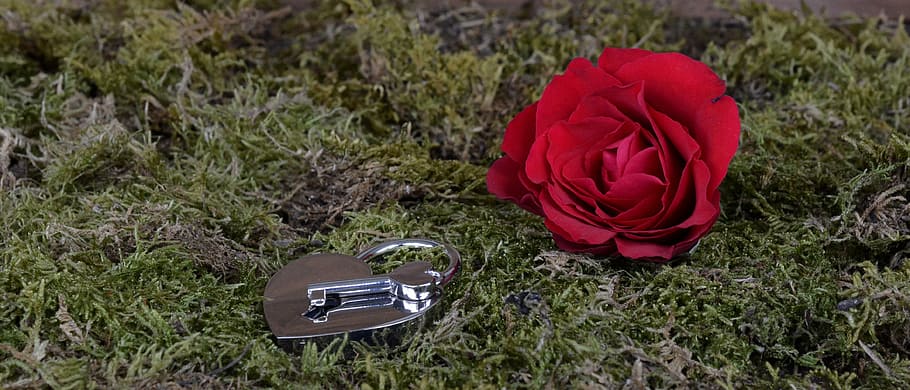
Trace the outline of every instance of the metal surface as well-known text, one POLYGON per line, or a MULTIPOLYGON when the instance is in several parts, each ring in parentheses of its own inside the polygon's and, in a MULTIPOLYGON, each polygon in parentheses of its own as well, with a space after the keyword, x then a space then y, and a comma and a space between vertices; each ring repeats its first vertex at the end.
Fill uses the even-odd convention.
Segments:
POLYGON ((399 325, 415 321, 423 316, 439 302, 442 295, 442 287, 449 283, 460 268, 460 256, 454 248, 431 240, 415 239, 404 239, 385 242, 361 252, 356 257, 337 254, 318 254, 306 256, 290 263, 273 275, 266 287, 264 294, 265 317, 273 333, 279 341, 299 341, 348 333, 368 338, 374 335, 372 331, 382 329, 383 339, 387 340, 389 335, 409 327, 399 325), (444 271, 435 271, 430 263, 421 261, 407 263, 384 275, 373 275, 367 261, 401 249, 443 247, 450 261, 444 271))

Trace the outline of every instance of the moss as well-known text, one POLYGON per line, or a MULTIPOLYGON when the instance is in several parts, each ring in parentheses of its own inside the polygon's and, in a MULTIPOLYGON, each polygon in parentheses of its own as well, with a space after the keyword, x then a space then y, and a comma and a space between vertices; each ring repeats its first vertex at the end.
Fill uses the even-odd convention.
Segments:
MULTIPOLYGON (((746 3, 726 25, 682 19, 633 1, 561 3, 514 13, 468 8, 417 13, 404 3, 328 2, 297 11, 278 1, 0 2, 0 138, 0 281, 0 387, 346 387, 685 387, 906 387, 910 377, 910 310, 907 259, 910 255, 910 129, 907 68, 910 39, 901 20, 823 19, 746 3), (576 56, 594 58, 605 44, 683 51, 700 57, 725 78, 740 104, 744 130, 739 152, 722 187, 723 216, 692 257, 659 267, 558 252, 540 219, 486 194, 483 175, 498 152, 504 125, 576 56), (382 238, 415 236, 450 242, 464 254, 464 269, 448 291, 437 321, 397 347, 370 345, 343 339, 288 354, 273 344, 263 317, 260 296, 270 274, 294 258, 317 250, 353 253, 382 238)), ((380 273, 411 259, 439 254, 408 253, 373 267, 380 273)))

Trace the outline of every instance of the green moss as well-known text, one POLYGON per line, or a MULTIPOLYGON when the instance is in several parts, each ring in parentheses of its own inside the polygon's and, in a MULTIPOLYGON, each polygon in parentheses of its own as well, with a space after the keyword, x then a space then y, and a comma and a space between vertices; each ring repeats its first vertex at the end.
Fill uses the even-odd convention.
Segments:
MULTIPOLYGON (((908 60, 910 40, 902 23, 885 20, 827 20, 747 3, 732 23, 720 25, 681 19, 633 1, 555 3, 531 15, 469 8, 416 14, 400 4, 324 3, 297 13, 276 1, 0 2, 0 141, 9 140, 0 161, 0 387, 300 387, 578 387, 906 387, 910 379, 910 276, 906 260, 910 253, 910 128, 908 60), (743 127, 741 148, 722 187, 723 216, 692 257, 660 267, 558 252, 539 218, 485 194, 485 172, 498 153, 504 125, 576 56, 594 58, 605 45, 681 50, 699 56, 727 80, 740 105, 743 127), (317 250, 353 253, 383 238, 417 236, 450 242, 464 254, 464 269, 447 293, 439 320, 394 349, 345 340, 288 354, 273 344, 263 317, 260 296, 270 274, 294 258, 317 250)), ((428 253, 410 253, 376 265, 378 273, 428 253)))

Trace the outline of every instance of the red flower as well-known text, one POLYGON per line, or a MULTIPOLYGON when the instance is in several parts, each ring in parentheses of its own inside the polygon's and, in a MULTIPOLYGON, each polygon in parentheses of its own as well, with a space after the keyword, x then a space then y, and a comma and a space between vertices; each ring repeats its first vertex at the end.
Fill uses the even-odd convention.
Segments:
POLYGON ((654 53, 646 50, 606 48, 595 65, 583 58, 574 59, 564 74, 555 77, 545 89, 539 101, 528 106, 508 124, 502 147, 506 155, 494 163, 487 176, 488 190, 497 197, 515 202, 524 209, 542 215, 558 246, 566 251, 608 255, 618 254, 627 258, 664 261, 690 250, 718 219, 720 194, 718 190, 738 145, 740 122, 735 101, 725 94, 725 83, 704 64, 678 53, 654 53))

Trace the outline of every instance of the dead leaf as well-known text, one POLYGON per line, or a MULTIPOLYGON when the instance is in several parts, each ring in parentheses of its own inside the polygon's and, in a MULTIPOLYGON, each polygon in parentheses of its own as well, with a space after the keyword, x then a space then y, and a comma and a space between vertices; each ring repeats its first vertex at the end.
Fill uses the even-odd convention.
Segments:
POLYGON ((59 327, 67 338, 71 341, 77 344, 81 344, 84 340, 84 336, 82 331, 69 313, 63 296, 61 293, 58 297, 59 307, 56 313, 56 319, 60 322, 59 327))

